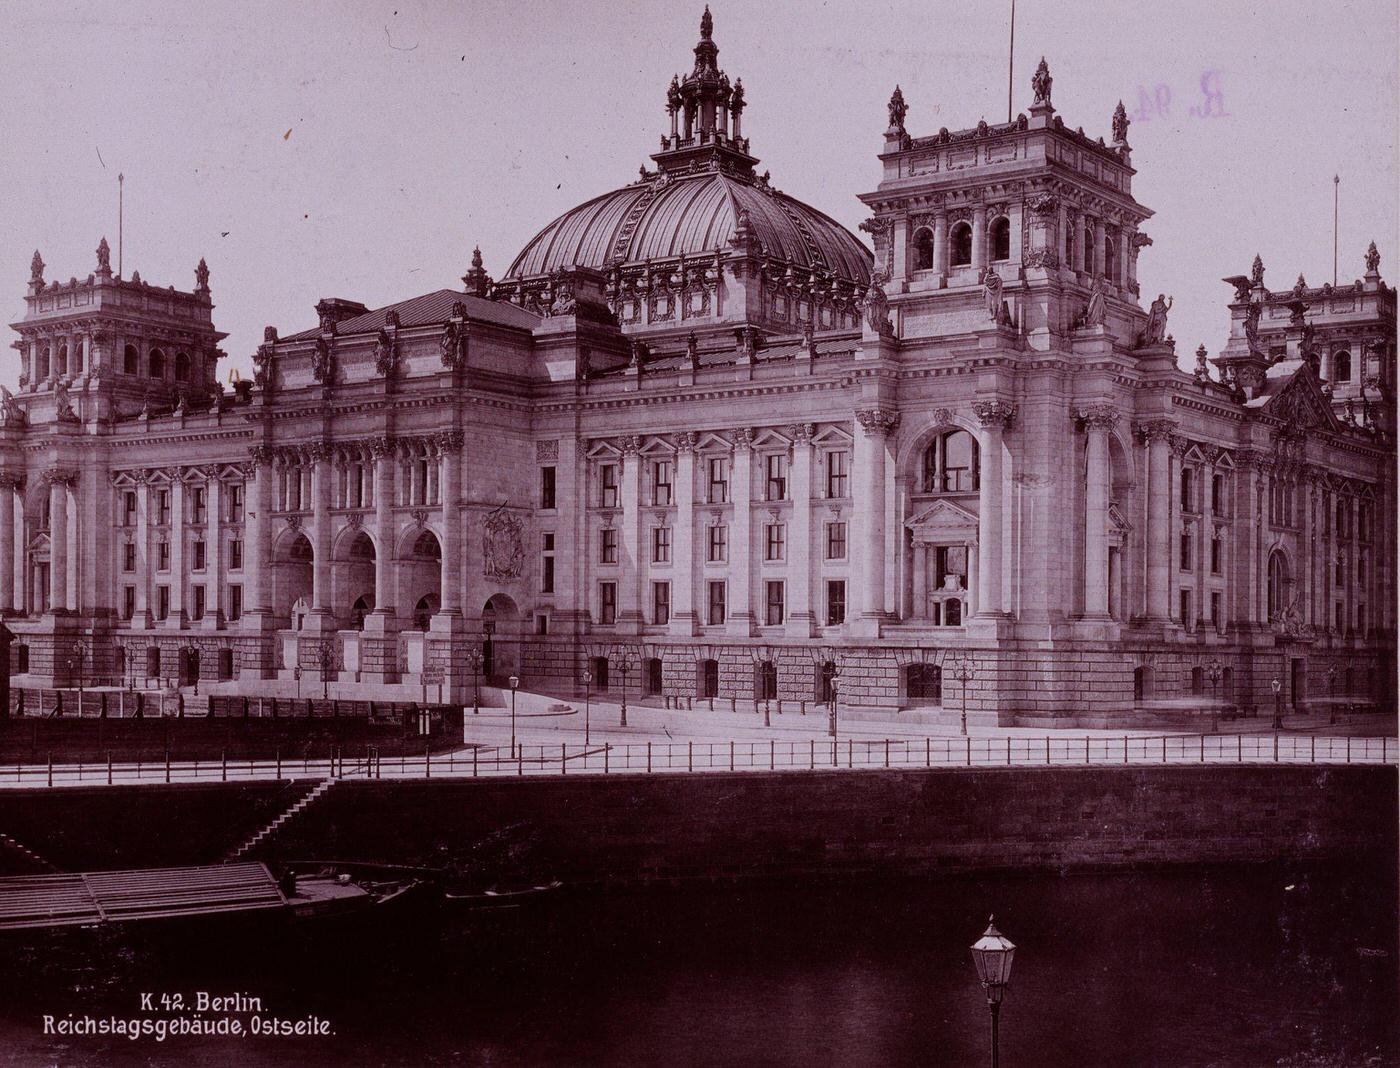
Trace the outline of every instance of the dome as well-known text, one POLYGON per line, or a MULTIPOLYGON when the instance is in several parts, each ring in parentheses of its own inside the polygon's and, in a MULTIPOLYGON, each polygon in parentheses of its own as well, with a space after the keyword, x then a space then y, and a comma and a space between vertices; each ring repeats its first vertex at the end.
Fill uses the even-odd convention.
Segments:
POLYGON ((704 255, 727 251, 745 213, 748 229, 767 256, 854 283, 869 282, 873 256, 852 233, 821 212, 768 186, 764 180, 707 169, 696 173, 660 173, 587 202, 552 221, 524 247, 502 281, 514 281, 573 266, 604 270, 625 263, 704 255))

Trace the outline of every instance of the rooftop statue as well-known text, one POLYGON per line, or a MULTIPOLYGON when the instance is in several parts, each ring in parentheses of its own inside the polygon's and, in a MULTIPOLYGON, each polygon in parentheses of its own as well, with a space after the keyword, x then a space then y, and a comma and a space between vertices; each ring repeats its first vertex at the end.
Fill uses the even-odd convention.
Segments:
POLYGON ((1053 80, 1049 72, 1048 65, 1043 55, 1031 80, 1031 84, 1034 92, 1034 104, 1051 104, 1051 91, 1053 80))

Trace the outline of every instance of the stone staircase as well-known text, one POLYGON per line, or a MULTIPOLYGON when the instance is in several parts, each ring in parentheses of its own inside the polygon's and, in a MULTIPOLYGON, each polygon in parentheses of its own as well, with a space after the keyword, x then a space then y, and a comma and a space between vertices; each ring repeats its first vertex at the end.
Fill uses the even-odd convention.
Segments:
POLYGON ((223 857, 223 863, 232 863, 243 857, 287 822, 323 796, 339 781, 332 778, 321 781, 308 793, 264 827, 223 857))
POLYGON ((0 832, 0 850, 18 857, 24 862, 40 871, 50 873, 61 873, 61 869, 33 851, 10 835, 0 832))

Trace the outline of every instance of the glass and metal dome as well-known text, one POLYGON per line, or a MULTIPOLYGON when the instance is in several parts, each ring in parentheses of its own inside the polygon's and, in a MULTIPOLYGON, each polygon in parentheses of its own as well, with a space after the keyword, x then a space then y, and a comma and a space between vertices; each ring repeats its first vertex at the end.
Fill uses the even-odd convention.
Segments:
POLYGON ((582 204, 551 222, 524 247, 500 282, 509 285, 571 267, 584 267, 607 272, 623 265, 715 255, 743 246, 794 269, 842 282, 865 285, 871 277, 872 255, 852 233, 823 213, 771 187, 767 174, 756 177, 747 139, 741 133, 744 91, 741 78, 732 84, 716 63, 718 49, 712 38, 713 23, 707 7, 701 22, 701 38, 695 49, 695 68, 686 78, 674 77, 666 98, 672 129, 653 158, 658 168, 633 183, 582 204))

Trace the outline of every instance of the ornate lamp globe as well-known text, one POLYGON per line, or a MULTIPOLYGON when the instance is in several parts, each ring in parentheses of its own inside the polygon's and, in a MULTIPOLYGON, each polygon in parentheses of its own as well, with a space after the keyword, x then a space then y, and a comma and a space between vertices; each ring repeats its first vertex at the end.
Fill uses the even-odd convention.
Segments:
POLYGON ((992 919, 989 915, 989 924, 981 938, 970 947, 979 978, 990 1003, 999 1003, 1010 977, 1014 955, 1016 947, 996 929, 992 919))

